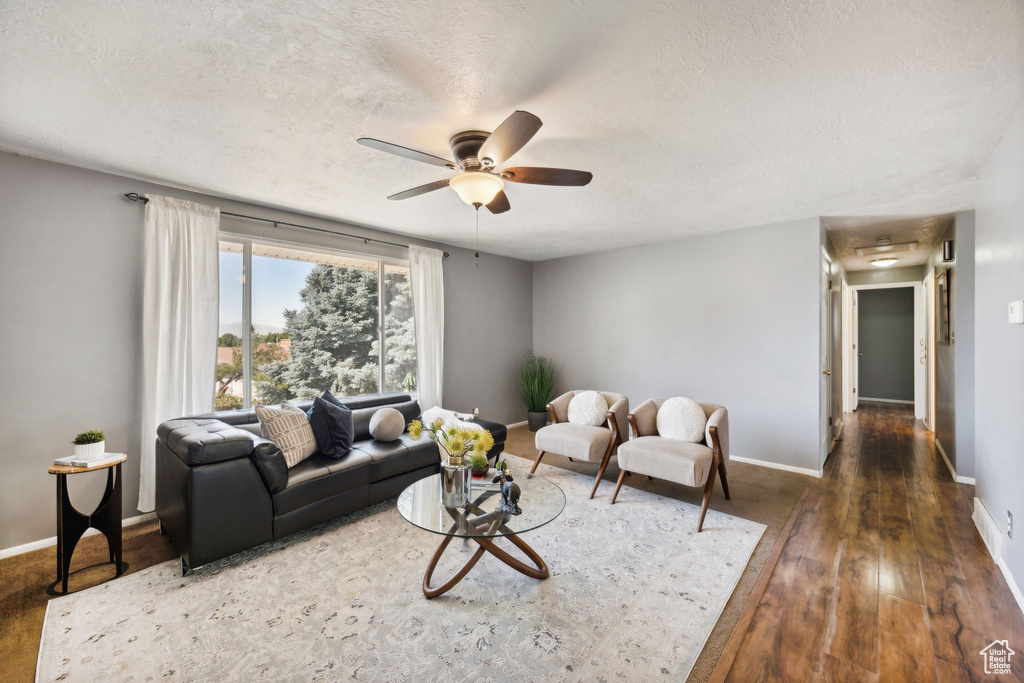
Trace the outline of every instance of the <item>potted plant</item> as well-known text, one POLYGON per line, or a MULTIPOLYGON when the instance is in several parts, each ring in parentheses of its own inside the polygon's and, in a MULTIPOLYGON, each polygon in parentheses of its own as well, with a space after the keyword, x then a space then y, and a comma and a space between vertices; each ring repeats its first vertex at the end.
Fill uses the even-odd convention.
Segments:
POLYGON ((522 364, 519 369, 518 378, 520 392, 527 406, 529 427, 530 431, 536 431, 546 425, 547 421, 546 405, 554 396, 554 380, 555 372, 553 364, 546 358, 531 354, 522 364))
POLYGON ((89 459, 101 457, 105 454, 105 436, 103 432, 98 430, 91 430, 80 433, 76 436, 73 441, 75 448, 74 454, 76 458, 89 459))
POLYGON ((489 470, 489 464, 486 455, 478 453, 475 453, 470 459, 471 474, 474 479, 483 479, 489 470))
POLYGON ((472 476, 470 471, 471 463, 466 462, 468 455, 483 456, 486 462, 486 455, 494 445, 494 438, 488 430, 470 430, 453 425, 446 427, 443 419, 439 418, 430 424, 425 426, 420 420, 415 420, 410 424, 408 432, 412 439, 419 440, 424 433, 438 444, 443 459, 441 466, 441 492, 442 504, 446 507, 461 507, 469 502, 472 476))

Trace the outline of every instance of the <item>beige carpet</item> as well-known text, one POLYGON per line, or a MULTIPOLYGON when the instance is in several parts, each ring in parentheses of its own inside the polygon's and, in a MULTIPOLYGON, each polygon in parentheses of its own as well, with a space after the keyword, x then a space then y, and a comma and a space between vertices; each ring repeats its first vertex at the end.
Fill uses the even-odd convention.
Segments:
MULTIPOLYGON (((712 508, 766 525, 767 529, 761 539, 690 675, 690 681, 704 681, 708 679, 791 510, 808 478, 795 474, 734 462, 728 471, 733 500, 726 502, 717 486, 712 508)), ((33 680, 45 607, 51 596, 45 591, 55 578, 55 549, 51 547, 0 560, 0 659, 3 663, 3 680, 16 683, 33 680)), ((176 557, 168 541, 157 533, 156 521, 124 529, 124 555, 131 573, 176 557)), ((621 496, 627 496, 632 486, 699 505, 700 491, 634 476, 628 479, 621 496)), ((106 557, 105 541, 99 535, 82 539, 73 561, 73 571, 104 561, 106 557)), ((536 457, 532 434, 525 426, 510 430, 506 444, 508 452, 531 460, 536 457)), ((111 573, 108 566, 97 566, 71 575, 71 591, 80 590, 107 580, 111 573)), ((546 455, 545 463, 590 474, 596 473, 596 466, 576 463, 555 455, 546 455)), ((598 497, 609 498, 618 473, 614 458, 606 473, 607 482, 598 490, 598 497)))
MULTIPOLYGON (((108 683, 112 681, 321 681, 356 680, 377 683, 428 681, 614 681, 685 680, 766 527, 716 510, 708 512, 704 533, 696 533, 699 506, 635 489, 615 506, 589 499, 590 476, 542 464, 537 473, 557 484, 565 494, 562 515, 522 536, 551 567, 551 578, 540 582, 510 570, 495 557, 487 556, 451 591, 431 601, 421 595, 422 574, 440 537, 417 528, 400 518, 393 499, 203 567, 183 579, 174 560, 49 603, 39 656, 38 680, 108 683)), ((474 543, 458 541, 449 546, 436 574, 451 576, 474 552, 474 543)), ((528 487, 519 503, 526 510, 544 502, 530 499, 528 487)))
MULTIPOLYGON (((727 469, 732 501, 725 501, 718 483, 710 507, 724 513, 764 524, 767 528, 754 551, 730 599, 708 639, 689 676, 688 681, 708 681, 753 588, 773 549, 780 533, 809 478, 803 475, 735 462, 727 469)), ((619 500, 625 501, 633 487, 700 506, 703 491, 632 474, 625 482, 619 500)), ((510 429, 506 441, 506 452, 533 461, 537 456, 532 434, 526 426, 510 429)), ((597 464, 570 462, 567 458, 546 453, 542 463, 596 476, 597 464)), ((594 500, 610 500, 619 471, 614 457, 605 472, 605 481, 599 488, 594 500)))

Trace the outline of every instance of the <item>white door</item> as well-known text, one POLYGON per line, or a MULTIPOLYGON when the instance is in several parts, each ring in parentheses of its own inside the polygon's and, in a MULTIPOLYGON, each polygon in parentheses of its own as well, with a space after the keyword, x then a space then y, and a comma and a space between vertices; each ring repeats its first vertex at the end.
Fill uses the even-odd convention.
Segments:
POLYGON ((916 419, 925 420, 927 415, 927 366, 928 358, 926 310, 927 288, 922 284, 915 284, 914 323, 916 344, 915 349, 915 383, 914 402, 916 419))
POLYGON ((830 411, 831 407, 831 340, 830 336, 831 324, 830 309, 831 297, 829 288, 830 280, 830 262, 823 258, 820 283, 820 371, 820 414, 821 418, 820 429, 821 444, 820 449, 820 465, 824 464, 829 452, 832 439, 830 411))
POLYGON ((857 410, 859 403, 858 395, 859 375, 859 359, 862 354, 859 349, 859 290, 852 290, 852 297, 851 329, 852 349, 851 367, 852 393, 851 401, 852 410, 857 410))
POLYGON ((934 358, 935 336, 935 327, 934 314, 935 310, 934 291, 934 272, 929 272, 923 282, 925 313, 925 363, 925 425, 928 430, 934 431, 935 425, 935 365, 934 358))

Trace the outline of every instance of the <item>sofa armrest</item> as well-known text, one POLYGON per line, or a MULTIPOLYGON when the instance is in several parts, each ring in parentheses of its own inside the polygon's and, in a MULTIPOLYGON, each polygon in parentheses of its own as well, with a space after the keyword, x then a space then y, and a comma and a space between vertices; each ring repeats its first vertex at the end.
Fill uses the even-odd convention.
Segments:
POLYGON ((566 422, 568 418, 567 413, 569 404, 576 392, 574 391, 569 391, 549 402, 546 407, 553 424, 562 422, 566 422))
POLYGON ((226 424, 216 419, 179 419, 165 422, 158 426, 158 439, 187 466, 205 465, 249 456, 253 449, 253 435, 246 431, 226 424))
POLYGON ((270 493, 275 493, 285 488, 288 480, 288 470, 287 463, 278 445, 267 439, 260 437, 253 437, 253 449, 251 453, 251 458, 260 476, 270 493))

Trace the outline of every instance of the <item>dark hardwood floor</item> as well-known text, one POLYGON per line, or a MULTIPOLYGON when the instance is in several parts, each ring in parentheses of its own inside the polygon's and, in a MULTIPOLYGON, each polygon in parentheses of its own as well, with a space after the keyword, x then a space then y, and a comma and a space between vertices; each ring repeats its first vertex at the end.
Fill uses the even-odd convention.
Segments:
POLYGON ((999 569, 995 566, 972 522, 974 487, 954 483, 929 434, 908 407, 864 402, 856 413, 847 415, 843 436, 827 462, 824 478, 809 485, 779 559, 760 599, 750 605, 751 617, 747 626, 741 623, 711 680, 762 681, 849 680, 926 681, 1024 680, 1024 618, 999 569), (1020 653, 1012 659, 1012 676, 986 676, 979 651, 995 639, 1008 639, 1011 648, 1020 653))

